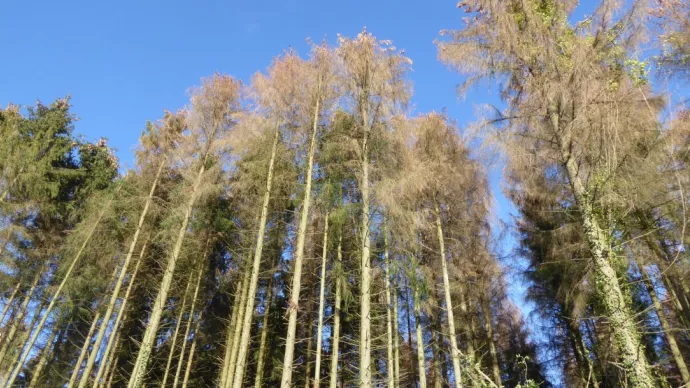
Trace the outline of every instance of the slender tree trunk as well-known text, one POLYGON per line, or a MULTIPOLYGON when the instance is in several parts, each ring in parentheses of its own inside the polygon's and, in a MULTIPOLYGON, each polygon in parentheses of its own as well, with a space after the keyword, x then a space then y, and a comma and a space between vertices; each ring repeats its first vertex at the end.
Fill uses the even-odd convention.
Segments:
POLYGON ((184 376, 182 386, 183 388, 187 387, 195 353, 197 345, 198 335, 199 335, 200 325, 202 321, 203 315, 203 308, 202 310, 197 318, 194 329, 194 337, 192 341, 192 345, 191 345, 184 376))
MULTIPOLYGON (((400 386, 401 377, 400 370, 400 343, 399 336, 400 338, 398 318, 399 320, 398 309, 398 293, 397 288, 394 281, 392 285, 393 313, 393 324, 394 358, 394 385, 396 388, 400 386)), ((397 274, 397 270, 393 273, 397 274)))
MULTIPOLYGON (((146 239, 143 244, 135 267, 130 277, 128 286, 123 297, 114 323, 111 335, 109 337, 104 353, 105 358, 108 354, 115 353, 114 348, 114 344, 119 337, 119 330, 122 322, 123 322, 127 304, 139 270, 142 262, 144 261, 146 249, 150 239, 146 239)), ((93 384, 93 388, 97 388, 102 378, 106 368, 101 364, 97 369, 97 374, 93 384)))
POLYGON ((237 324, 242 296, 241 296, 246 282, 245 280, 248 276, 246 270, 244 275, 235 289, 235 293, 232 312, 230 321, 227 326, 226 331, 226 340, 224 356, 219 383, 219 388, 224 388, 227 386, 228 374, 230 367, 230 361, 232 352, 234 332, 237 324))
MULTIPOLYGON (((203 268, 200 268, 192 301, 184 335, 182 338, 182 347, 178 359, 178 363, 173 384, 173 388, 176 388, 179 382, 180 375, 182 368, 186 349, 187 341, 191 329, 191 325, 193 321, 198 293, 200 288, 203 271, 203 268)), ((204 255, 204 260, 207 255, 207 250, 205 250, 204 255)), ((208 248, 208 241, 207 246, 208 248)))
POLYGON ((372 388, 371 359, 371 282, 370 233, 370 220, 369 169, 368 142, 370 133, 370 129, 368 123, 367 110, 362 106, 362 121, 365 127, 362 148, 362 175, 360 185, 362 208, 362 215, 360 227, 361 233, 361 265, 360 310, 360 347, 359 351, 360 355, 359 365, 360 381, 360 388, 372 388))
POLYGON ((21 285, 21 281, 20 280, 14 288, 11 294, 7 300, 0 317, 0 324, 3 322, 8 311, 13 302, 16 295, 21 285))
POLYGON ((305 378, 305 383, 304 388, 310 388, 311 369, 312 365, 311 356, 313 349, 314 325, 312 320, 311 320, 313 312, 314 305, 313 298, 313 282, 309 286, 310 294, 306 311, 306 321, 308 322, 307 337, 307 347, 305 357, 305 363, 306 369, 304 374, 305 378))
POLYGON ((80 353, 71 375, 70 379, 68 383, 68 387, 73 387, 79 374, 80 369, 83 362, 85 358, 91 343, 92 337, 97 326, 98 321, 100 317, 100 311, 95 316, 93 320, 87 335, 84 340, 80 353))
POLYGON ((79 388, 85 388, 98 354, 109 323, 112 315, 130 264, 138 242, 151 203, 162 172, 166 163, 162 161, 158 168, 142 211, 139 217, 138 223, 117 281, 110 298, 109 303, 100 326, 92 349, 89 355, 85 369, 79 384, 79 388))
POLYGON ((246 268, 242 283, 243 285, 236 323, 233 329, 232 345, 230 359, 228 367, 226 388, 230 388, 234 382, 234 377, 237 370, 237 362, 236 364, 239 348, 239 342, 241 334, 241 325, 244 319, 245 308, 247 302, 249 283, 250 273, 249 268, 246 268))
POLYGON ((408 345, 410 353, 410 368, 411 376, 410 380, 414 382, 417 380, 415 363, 414 362, 412 353, 413 349, 412 328, 412 324, 411 317, 412 313, 410 308, 411 290, 411 286, 408 278, 406 282, 405 299, 405 308, 407 324, 407 335, 408 345))
POLYGON ((451 356, 455 378, 455 387, 460 388, 463 384, 463 373, 460 367, 460 360, 461 354, 457 344, 457 340, 454 315, 447 264, 443 231, 439 206, 435 203, 436 227, 439 249, 440 259, 442 266, 442 274, 444 290, 445 304, 447 316, 449 333, 449 337, 451 348, 451 356))
POLYGON ((299 301, 301 286, 302 269, 304 258, 304 249, 311 198, 312 177, 317 134, 320 105, 320 100, 317 98, 315 105, 311 136, 307 158, 307 169, 305 173, 305 188, 300 217, 300 222, 298 228, 295 252, 294 269, 288 308, 287 310, 288 318, 288 324, 281 382, 281 388, 291 388, 293 367, 294 351, 297 322, 297 316, 299 308, 299 301))
POLYGON ((261 263, 262 254, 266 225, 268 214, 273 180, 274 168, 280 132, 278 123, 274 136, 268 169, 263 201, 262 206, 258 233, 256 239, 254 255, 248 292, 248 297, 243 319, 237 364, 238 364, 234 379, 234 388, 241 388, 244 378, 244 372, 249 347, 253 314, 255 306, 256 294, 261 263))
POLYGON ((387 384, 388 388, 395 388, 395 376, 393 334, 392 321, 390 279, 390 262, 388 240, 388 231, 384 228, 384 278, 384 284, 386 303, 386 308, 387 356, 387 384))
POLYGON ((419 388, 427 388, 425 361, 425 355, 423 335, 423 330, 421 321, 420 296, 418 284, 415 284, 414 289, 413 301, 414 303, 415 325, 417 347, 417 359, 419 374, 419 388))
POLYGON ((174 331, 172 337, 172 341, 161 385, 161 388, 165 388, 170 372, 170 368, 175 352, 176 345, 177 339, 182 322, 185 311, 187 300, 188 295, 191 284, 192 274, 190 273, 185 290, 183 294, 183 298, 182 302, 177 318, 174 331))
POLYGON ((37 286, 43 272, 38 271, 34 278, 31 286, 23 299, 18 312, 11 324, 9 331, 6 336, 3 336, 2 346, 0 349, 0 364, 2 363, 13 340, 26 315, 28 307, 32 297, 36 290, 37 286))
MULTIPOLYGON (((631 388, 646 388, 655 386, 644 352, 644 347, 640 340, 635 321, 621 289, 617 275, 611 263, 613 253, 607 241, 607 235, 596 218, 594 204, 587 190, 581 181, 577 161, 570 156, 569 141, 558 138, 561 149, 562 157, 570 185, 582 219, 582 224, 592 257, 594 273, 595 292, 603 307, 611 326, 614 339, 613 345, 621 361, 620 367, 626 377, 631 388)), ((555 107, 549 106, 548 113, 555 134, 560 134, 559 117, 555 107)))
POLYGON ((41 355, 38 362, 34 368, 32 376, 28 388, 35 388, 39 381, 43 371, 46 365, 53 346, 53 343, 59 331, 56 325, 47 341, 45 346, 41 353, 41 355))
MULTIPOLYGON (((110 388, 117 372, 118 361, 117 357, 117 353, 121 344, 120 339, 120 332, 118 332, 114 335, 115 339, 115 344, 109 357, 110 361, 107 365, 103 365, 100 370, 106 370, 106 374, 103 376, 104 382, 106 387, 110 388)), ((94 383, 94 388, 98 386, 99 378, 94 383)))
POLYGON ((141 388, 145 377, 149 359, 155 340, 158 328, 171 284, 176 266, 187 231, 188 224, 193 210, 205 171, 208 155, 208 150, 201 160, 201 164, 189 199, 186 205, 184 218, 178 233, 177 239, 171 256, 168 261, 157 297, 153 306, 151 316, 149 320, 131 376, 129 381, 128 388, 141 388))
POLYGON ((472 319, 469 315, 464 290, 460 294, 460 298, 461 320, 461 324, 464 335, 467 348, 467 355, 471 358, 469 359, 474 359, 474 332, 472 323, 472 319))
POLYGON ((342 276, 342 231, 341 229, 338 235, 337 257, 337 261, 333 272, 335 276, 335 299, 334 304, 333 331, 332 349, 330 371, 330 381, 329 388, 337 388, 338 376, 339 350, 340 334, 340 320, 342 276))
POLYGON ((435 325, 431 325, 431 336, 432 352, 433 356, 432 360, 433 364, 434 380, 434 388, 443 388, 443 374, 441 370, 442 358, 439 345, 439 337, 435 325))
POLYGON ((316 359, 315 364, 313 387, 320 388, 321 366, 322 342, 325 301, 326 271, 327 264, 328 242, 328 235, 329 213, 327 210, 324 219, 324 229, 321 266, 319 298, 319 305, 317 331, 316 359))
MULTIPOLYGON (((20 341, 24 340, 24 343, 34 330, 39 319, 42 315, 42 312, 46 302, 42 302, 36 311, 27 327, 27 330, 22 334, 25 334, 24 338, 20 338, 20 341)), ((0 373, 4 372, 11 373, 17 365, 21 356, 21 352, 17 351, 14 356, 11 360, 8 366, 8 370, 2 370, 0 373)), ((7 376, 3 373, 0 377, 4 378, 7 376)), ((3 360, 0 360, 0 364, 1 364, 3 360)))
POLYGON ((650 296, 656 313, 659 320, 672 355, 682 377, 683 385, 688 385, 690 382, 690 373, 681 353, 679 346, 673 334, 673 330, 666 317, 663 306, 657 294, 648 272, 642 263, 638 260, 637 263, 643 277, 643 282, 650 296))
POLYGON ((484 317, 484 322, 485 330, 489 347, 491 359, 491 364, 493 375, 493 379, 495 384, 500 388, 502 384, 500 373, 497 351, 493 335, 492 320, 491 308, 487 299, 483 297, 482 302, 482 309, 484 317))
POLYGON ((263 319, 261 333, 259 351, 257 358, 257 367, 254 388, 261 388, 264 373, 267 341, 269 328, 268 328, 270 308, 272 303, 273 287, 274 279, 272 274, 267 286, 265 300, 266 305, 264 309, 263 319))

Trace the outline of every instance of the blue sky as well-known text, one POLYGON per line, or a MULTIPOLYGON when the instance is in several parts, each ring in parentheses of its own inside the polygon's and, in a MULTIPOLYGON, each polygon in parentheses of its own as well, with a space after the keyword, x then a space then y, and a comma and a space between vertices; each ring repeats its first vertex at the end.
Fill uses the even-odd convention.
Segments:
MULTIPOLYGON (((0 15, 0 34, 3 38, 3 58, 0 62, 0 105, 4 106, 9 102, 30 106, 38 99, 46 103, 68 94, 72 96, 73 112, 80 117, 75 130, 91 141, 105 136, 116 150, 123 167, 132 167, 132 151, 147 120, 157 120, 165 109, 176 110, 187 102, 186 90, 217 70, 247 81, 254 72, 267 68, 273 57, 292 46, 302 53, 307 51, 306 37, 319 42, 324 37, 334 43, 337 33, 353 37, 364 27, 381 39, 390 39, 414 61, 411 76, 414 86, 413 111, 418 112, 446 109, 448 114, 461 125, 475 120, 474 111, 483 103, 496 102, 498 94, 479 88, 463 99, 457 98, 456 87, 463 77, 448 70, 437 60, 434 42, 441 29, 458 27, 464 13, 456 8, 456 2, 435 0, 422 2, 391 0, 326 2, 317 0, 219 1, 84 1, 38 2, 7 0, 0 15)), ((490 174, 498 216, 506 221, 512 208, 500 193, 500 170, 490 174)), ((521 307, 520 286, 512 276, 511 293, 521 307)), ((512 247, 513 239, 509 235, 501 241, 505 251, 512 247)))

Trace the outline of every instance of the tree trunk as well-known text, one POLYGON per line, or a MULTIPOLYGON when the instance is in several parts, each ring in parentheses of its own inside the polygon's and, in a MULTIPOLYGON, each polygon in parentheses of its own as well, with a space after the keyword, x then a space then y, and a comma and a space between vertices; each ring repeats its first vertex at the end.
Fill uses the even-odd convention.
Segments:
POLYGON ((172 341, 163 377, 161 384, 161 388, 165 388, 170 372, 170 368, 175 352, 176 344, 178 335, 182 322, 184 314, 187 301, 188 294, 191 284, 192 274, 190 273, 185 290, 183 294, 183 298, 181 307, 178 314, 176 322, 174 331, 172 337, 172 341))
MULTIPOLYGON (((594 205, 587 190, 580 180, 579 167, 570 154, 568 141, 558 138, 561 149, 563 162, 573 194, 582 218, 582 225, 593 261, 595 292, 603 307, 612 329, 614 340, 614 346, 621 361, 620 367, 626 377, 631 388, 648 388, 654 386, 654 381, 651 375, 633 316, 622 292, 616 272, 611 263, 612 252, 608 243, 606 234, 596 218, 594 205)), ((559 133, 559 117, 554 107, 549 107, 549 116, 554 132, 559 133)))
MULTIPOLYGON (((413 300, 414 304, 415 326, 417 348, 417 359, 419 374, 419 388, 427 388, 425 361, 425 355, 422 324, 421 321, 420 296, 418 284, 414 284, 414 291, 413 300)), ((414 282, 417 283, 418 279, 414 282)))
MULTIPOLYGON (((400 370, 400 343, 399 336, 400 338, 398 318, 399 320, 398 309, 398 293, 397 288, 394 281, 392 287, 393 311, 393 324, 394 358, 394 387, 399 387, 401 379, 400 370)), ((397 274, 397 270, 393 273, 397 274)))
POLYGON ((431 325, 431 337, 432 351, 433 357, 432 357, 434 377, 434 388, 443 388, 443 374, 441 370, 442 358, 439 343, 439 337, 436 329, 436 325, 431 325))
POLYGON ((85 388, 87 384, 89 376, 93 367, 113 312, 130 264, 149 209, 157 186, 164 167, 165 163, 161 162, 158 168, 142 211, 139 217, 138 223, 117 281, 110 298, 109 303, 100 326, 92 349, 89 355, 85 369, 79 384, 79 388, 85 388))
POLYGON ((688 385, 690 382, 690 373, 681 353, 677 342, 673 334, 673 330, 666 317, 663 306, 657 294, 648 272, 638 259, 637 264, 643 278, 643 282, 650 296, 656 313, 659 320, 674 360, 682 377, 683 385, 688 385))
POLYGON ((96 314, 93 320, 87 335, 84 340, 80 353, 71 375, 70 379, 68 383, 68 388, 73 387, 79 374, 80 369, 91 343, 92 337, 97 326, 98 321, 100 317, 100 312, 96 314))
MULTIPOLYGON (((41 314, 45 305, 45 302, 42 302, 38 309, 36 311, 27 327, 27 330, 22 334, 26 334, 24 338, 20 338, 20 341, 23 340, 25 341, 34 330, 37 323, 42 315, 41 314)), ((11 373, 17 365, 22 354, 21 351, 16 351, 15 356, 11 360, 8 366, 8 370, 4 370, 0 371, 1 372, 11 373)), ((3 373, 0 377, 6 377, 3 373)), ((0 364, 1 364, 3 360, 0 360, 0 364)), ((18 348, 20 350, 22 349, 19 346, 18 348)))
POLYGON ((455 378, 455 387, 460 388, 463 384, 463 374, 460 365, 460 360, 461 354, 457 344, 457 339, 455 325, 455 321, 452 301, 445 249, 444 238, 440 210, 438 204, 435 204, 436 228, 439 247, 440 260, 442 265, 442 274, 444 290, 445 304, 447 316, 449 333, 449 337, 451 349, 451 356, 455 378))
POLYGON ((29 304, 33 295, 36 290, 37 286, 43 272, 38 271, 34 278, 32 284, 24 298, 17 314, 11 324, 9 332, 3 338, 2 348, 0 348, 0 364, 2 363, 13 340, 15 335, 26 315, 29 304))
POLYGON ((255 305, 257 285, 259 276, 264 239, 273 179, 274 168, 280 131, 278 123, 275 132, 268 169, 258 233, 256 239, 254 255, 248 292, 248 297, 246 306, 242 323, 242 327, 237 364, 238 364, 234 378, 233 388, 241 388, 244 378, 244 373, 250 340, 252 321, 255 305))
POLYGON ((388 388, 395 388, 395 373, 393 343, 391 300, 390 279, 390 262, 388 242, 388 232, 384 227, 384 284, 386 303, 386 312, 387 354, 387 384, 388 388))
POLYGON ((294 270, 288 307, 287 311, 288 317, 288 327, 287 331, 281 383, 281 388, 291 388, 292 384, 292 378, 295 340, 301 283, 302 269, 304 257, 304 249, 311 196, 312 177, 318 125, 318 120, 321 100, 317 99, 315 105, 314 116, 312 124, 312 130, 308 153, 307 169, 305 173, 305 189, 297 236, 294 265, 294 270))
MULTIPOLYGON (((178 358, 178 363, 173 384, 173 388, 176 388, 179 382, 180 375, 182 368, 186 349, 187 341, 191 329, 191 325, 193 320, 198 294, 200 288, 203 271, 203 267, 199 269, 199 273, 192 301, 184 335, 182 338, 182 348, 180 354, 178 358)), ((204 252, 204 261, 207 255, 208 241, 207 242, 207 247, 204 252)), ((202 261, 202 265, 204 264, 202 261)))
POLYGON ((493 380, 497 387, 501 387, 502 385, 497 352, 493 334, 491 308, 489 302, 486 298, 482 298, 482 309, 484 317, 484 326, 490 351, 492 372, 493 372, 493 380))
MULTIPOLYGON (((136 264, 131 276, 130 275, 129 283, 121 302, 113 327, 111 334, 108 339, 107 345, 105 349, 104 356, 116 353, 113 347, 117 337, 119 341, 119 330, 122 322, 123 322, 127 304, 141 264, 144 261, 146 249, 150 240, 148 238, 143 244, 136 264)), ((93 384, 93 388, 97 388, 105 371, 105 367, 101 364, 97 369, 97 374, 93 384)))
POLYGON ((324 217, 324 232, 322 245, 322 254, 319 297, 319 305, 317 331, 316 333, 317 337, 316 354, 313 387, 320 388, 321 366, 322 342, 325 301, 326 269, 327 265, 329 213, 327 210, 324 217))
POLYGON ((19 361, 7 382, 5 387, 12 387, 21 369, 45 324, 61 293, 82 254, 96 230, 106 212, 110 207, 115 195, 120 191, 121 184, 99 214, 93 226, 87 235, 79 250, 72 260, 65 274, 58 287, 55 291, 47 308, 35 331, 23 348, 19 361))
POLYGON ((236 364, 239 348, 239 342, 241 334, 241 325, 244 319, 245 308, 247 302, 249 283, 250 272, 248 268, 246 268, 242 283, 243 285, 240 302, 238 309, 237 319, 233 328, 232 344, 230 357, 227 374, 226 388, 230 388, 234 382, 234 378, 237 368, 237 362, 236 364))
POLYGON ((329 388, 336 388, 338 380, 339 343, 340 341, 340 320, 342 276, 342 229, 338 235, 337 257, 337 261, 333 272, 335 276, 335 299, 334 304, 333 331, 330 372, 330 381, 329 388))
POLYGON ((13 302, 16 295, 21 285, 21 281, 19 281, 16 286, 15 286, 4 307, 1 315, 0 316, 0 324, 3 322, 8 311, 13 302))
POLYGON ((203 308, 197 319, 194 330, 194 336, 190 350, 185 371, 185 375, 184 375, 182 387, 187 388, 188 383, 194 356, 196 349, 198 336, 203 316, 203 308))
POLYGON ((360 185, 362 208, 362 216, 360 225, 362 250, 361 255, 360 319, 360 347, 359 351, 360 355, 359 369, 360 375, 360 388, 372 388, 371 361, 371 282, 370 235, 370 218, 369 167, 368 144, 370 132, 366 109, 362 106, 362 121, 365 125, 362 147, 362 175, 360 185))
POLYGON ((32 377, 28 386, 28 388, 35 388, 39 381, 43 371, 48 361, 48 357, 51 353, 51 350, 53 346, 53 343, 59 331, 56 325, 47 341, 45 346, 41 353, 41 355, 38 362, 34 368, 32 377))
POLYGON ((226 331, 226 342, 224 356, 219 383, 219 388, 225 388, 227 385, 228 375, 230 368, 230 361, 232 352, 234 333, 238 318, 240 309, 240 304, 242 297, 242 293, 245 287, 243 286, 248 282, 244 281, 248 278, 248 273, 246 270, 235 290, 235 294, 230 322, 228 323, 226 331))
POLYGON ((190 218, 194 207, 205 170, 208 154, 201 159, 201 166, 199 170, 189 199, 185 209, 184 219, 180 227, 174 248, 172 254, 168 260, 162 281, 147 326, 130 379, 128 384, 128 388, 141 388, 146 374, 149 359, 155 340, 158 328, 167 299, 167 296, 171 286, 174 273, 181 250, 186 234, 190 218))
POLYGON ((265 301, 266 305, 264 309, 263 319, 261 333, 259 351, 257 358, 257 366, 255 382, 254 388, 262 388, 262 383, 264 372, 266 347, 269 329, 268 328, 270 308, 272 303, 273 289, 274 278, 272 274, 267 287, 265 301))

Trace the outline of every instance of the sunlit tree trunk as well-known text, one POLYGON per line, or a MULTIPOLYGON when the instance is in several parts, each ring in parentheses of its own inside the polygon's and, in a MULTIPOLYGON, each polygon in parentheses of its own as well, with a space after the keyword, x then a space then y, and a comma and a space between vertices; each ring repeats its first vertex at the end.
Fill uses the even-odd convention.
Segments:
POLYGON ((9 331, 6 336, 3 336, 2 348, 0 348, 0 363, 4 360, 8 350, 19 328, 25 317, 32 297, 36 290, 37 286, 43 272, 38 271, 34 278, 31 286, 23 299, 19 309, 10 326, 9 331))
MULTIPOLYGON (((124 320, 124 316, 131 292, 135 283, 136 278, 142 262, 144 261, 146 250, 150 239, 146 239, 142 245, 136 265, 130 277, 128 286, 123 297, 113 326, 112 332, 108 339, 107 345, 104 352, 104 359, 107 359, 108 354, 113 355, 116 353, 114 348, 115 344, 119 338, 119 332, 121 324, 124 320)), ((97 374, 92 388, 97 388, 106 370, 103 364, 97 368, 97 374)))
POLYGON ((273 288, 274 278, 272 274, 267 286, 265 299, 265 303, 259 349, 257 360, 257 367, 254 388, 261 388, 264 373, 267 341, 269 328, 268 328, 270 308, 272 304, 273 288))
POLYGON ((330 372, 330 379, 329 388, 336 388, 338 380, 339 349, 340 335, 341 290, 342 266, 342 231, 340 231, 338 235, 338 241, 336 263, 333 272, 335 276, 335 295, 333 319, 333 333, 330 372))
MULTIPOLYGON (((26 330, 22 332, 23 336, 18 339, 20 342, 24 340, 24 343, 35 329, 38 322, 42 315, 43 309, 45 306, 45 302, 42 302, 40 306, 36 310, 30 322, 26 327, 26 330)), ((20 351, 16 351, 14 357, 10 361, 8 365, 8 370, 2 370, 8 374, 14 370, 17 365, 22 354, 20 351)), ((1 377, 7 376, 4 373, 1 377)), ((1 365, 3 360, 0 360, 1 365)), ((19 346, 16 348, 21 349, 19 346)))
POLYGON ((237 362, 238 366, 234 378, 234 388, 241 388, 243 383, 245 366, 249 347, 252 322, 255 305, 257 287, 261 263, 265 232, 273 181, 274 167, 280 134, 279 125, 277 125, 274 136, 268 168, 268 170, 257 236, 249 284, 248 296, 244 314, 244 318, 241 324, 242 329, 237 362))
POLYGON ((235 328, 236 328, 239 315, 242 296, 248 277, 248 272, 244 270, 244 275, 240 280, 236 288, 230 322, 228 324, 226 330, 226 340, 224 356, 219 383, 219 387, 223 388, 227 387, 228 375, 230 371, 230 361, 232 354, 233 343, 235 328))
MULTIPOLYGON (((115 340, 115 344, 109 356, 109 362, 101 367, 101 369, 106 371, 104 377, 103 375, 104 386, 110 388, 117 372, 118 361, 117 356, 117 352, 119 349, 121 343, 120 338, 120 332, 117 332, 114 336, 115 340)), ((99 382, 98 378, 94 383, 94 387, 98 387, 99 382)))
POLYGON ((105 214, 110 207, 115 195, 119 192, 121 186, 119 186, 116 191, 103 208, 99 214, 77 253, 73 258, 69 266, 57 288, 54 292, 49 304, 36 329, 22 349, 20 358, 11 375, 6 383, 6 387, 12 387, 20 371, 43 328, 60 296, 63 289, 70 277, 76 265, 92 237, 105 214))
POLYGON ((462 328, 466 341, 467 350, 467 354, 472 360, 474 357, 474 332, 471 317, 469 317, 466 299, 464 292, 464 289, 460 294, 460 307, 462 315, 460 318, 462 328))
POLYGON ((188 357, 184 376, 182 386, 183 388, 187 387, 195 353, 198 341, 197 342, 200 328, 200 325, 202 321, 203 315, 203 309, 199 315, 196 322, 194 329, 194 337, 190 348, 190 352, 188 357))
POLYGON ((677 342, 673 334, 673 329, 667 319, 665 311, 652 282, 648 272, 644 265, 638 261, 637 263, 642 275, 644 284, 649 294, 657 316, 663 330, 664 337, 665 337, 674 360, 679 371, 684 385, 688 385, 690 382, 690 373, 681 352, 677 342))
POLYGON ((239 342, 241 334, 241 325, 244 320, 244 315, 248 294, 250 274, 249 268, 245 268, 245 271, 242 282, 243 287, 239 304, 238 309, 237 319, 233 328, 232 345, 227 374, 226 388, 230 388, 234 382, 234 377, 238 366, 236 362, 238 356, 239 346, 239 342))
POLYGON ((313 386, 315 388, 320 388, 321 365, 322 343, 325 300, 326 272, 328 247, 328 234, 329 214, 327 210, 324 216, 324 229, 321 266, 320 280, 318 321, 316 333, 317 337, 315 366, 313 386))
POLYGON ((75 383, 81 369, 81 366, 87 353, 91 343, 93 335, 97 326, 100 316, 100 311, 95 316, 93 320, 87 335, 84 340, 80 353, 71 375, 70 379, 68 383, 68 387, 73 387, 75 383))
POLYGON ((494 338, 493 331, 491 308, 488 299, 482 297, 482 301, 481 305, 484 318, 484 327, 486 334, 490 352, 490 358, 493 377, 493 382, 500 388, 502 383, 500 373, 497 351, 494 338))
POLYGON ((427 388, 425 361, 425 355, 423 335, 423 330, 421 320, 420 296, 419 287, 416 283, 420 281, 417 279, 414 286, 414 293, 413 297, 415 321, 415 327, 417 347, 417 359, 419 374, 419 388, 427 388))
MULTIPOLYGON (((393 311, 393 323, 394 357, 394 382, 395 387, 399 387, 401 379, 400 366, 400 342, 399 325, 398 321, 399 317, 398 310, 398 293, 397 288, 394 281, 392 285, 393 311)), ((397 274, 397 271, 394 272, 397 274)))
POLYGON ((43 370, 45 367, 51 354, 53 346, 53 343, 59 331, 58 329, 58 325, 55 325, 41 353, 39 360, 33 370, 32 378, 29 383, 28 388, 35 388, 40 380, 43 370))
POLYGON ((167 296, 171 286, 175 269, 187 231, 190 218, 195 204, 206 166, 208 153, 200 161, 201 165, 197 173, 197 177, 188 201, 185 207, 185 211, 184 218, 180 227, 174 248, 172 254, 168 260, 156 299, 147 326, 134 367, 129 381, 128 388, 138 388, 142 386, 145 377, 149 359, 155 340, 158 328, 167 299, 167 296))
POLYGON ((2 323, 3 322, 8 311, 13 302, 16 295, 21 285, 21 281, 20 280, 14 288, 11 294, 5 303, 6 303, 0 316, 0 323, 2 323))
POLYGON ((390 262, 388 240, 388 232, 384 229, 384 271, 384 284, 386 303, 386 309, 387 357, 387 384, 388 388, 395 388, 395 373, 393 336, 391 303, 390 268, 390 262))
POLYGON ((463 385, 463 373, 460 367, 460 351, 457 344, 457 340, 454 315, 447 264, 443 231, 439 206, 435 203, 436 228, 439 247, 440 260, 442 265, 442 274, 444 290, 445 304, 448 323, 449 337, 451 349, 451 356, 455 378, 455 386, 459 388, 463 385))
POLYGON ((317 134, 319 113, 320 109, 320 99, 317 98, 314 109, 314 113, 307 157, 307 168, 305 172, 305 180, 304 197, 302 201, 300 220, 297 233, 297 238, 295 251, 294 268, 287 313, 288 315, 288 326, 286 336, 285 350, 281 383, 281 388, 291 388, 292 384, 293 361, 294 357, 294 350, 301 285, 302 269, 304 258, 304 249, 311 198, 313 168, 317 134))
POLYGON ((162 161, 158 168, 143 208, 139 218, 138 223, 116 283, 111 295, 103 320, 100 326, 92 349, 90 353, 81 379, 79 384, 79 388, 85 388, 98 354, 109 323, 112 315, 123 284, 138 242, 147 215, 161 175, 166 163, 162 161))
MULTIPOLYGON (((173 388, 176 388, 179 382, 180 375, 183 365, 187 342, 191 328, 191 325, 194 319, 195 310, 198 294, 200 288, 203 271, 200 267, 196 286, 194 292, 189 314, 184 334, 182 338, 182 347, 178 359, 178 363, 173 384, 173 388)), ((205 250, 203 258, 205 259, 207 255, 207 251, 205 250)), ((208 247, 208 241, 207 243, 207 249, 208 247)))
POLYGON ((170 373, 170 367, 175 353, 176 345, 180 327, 181 327, 183 318, 186 308, 187 299, 189 291, 191 284, 192 275, 191 273, 187 282, 185 290, 183 294, 183 298, 182 302, 176 321, 175 328, 173 332, 172 339, 164 373, 163 378, 161 383, 161 387, 165 387, 170 373))
POLYGON ((362 208, 362 214, 360 226, 362 248, 361 249, 361 261, 360 265, 361 271, 360 304, 360 347, 359 351, 360 355, 359 367, 360 381, 360 388, 372 388, 371 361, 371 288, 370 227, 369 162, 369 155, 368 144, 370 133, 370 128, 368 122, 367 108, 361 107, 362 121, 365 125, 362 146, 362 173, 360 185, 362 208))

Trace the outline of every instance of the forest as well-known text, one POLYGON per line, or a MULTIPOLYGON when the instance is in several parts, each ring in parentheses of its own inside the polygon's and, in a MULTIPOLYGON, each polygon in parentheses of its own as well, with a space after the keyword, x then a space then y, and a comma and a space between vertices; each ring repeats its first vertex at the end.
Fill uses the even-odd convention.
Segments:
POLYGON ((142 124, 133 167, 125 170, 105 140, 89 142, 75 134, 76 115, 68 97, 32 106, 8 105, 0 110, 0 379, 1 387, 216 387, 220 388, 457 387, 690 387, 690 110, 688 96, 669 92, 686 87, 690 71, 690 3, 683 0, 600 0, 591 16, 579 15, 576 0, 465 0, 457 4, 457 25, 443 26, 435 41, 440 62, 464 77, 457 93, 488 85, 499 90, 501 106, 489 106, 464 128, 444 111, 410 114, 413 62, 402 50, 364 30, 354 37, 339 36, 335 42, 311 42, 307 54, 289 48, 247 81, 222 73, 210 74, 189 90, 189 103, 142 124), (489 177, 481 153, 495 153, 502 162, 501 187, 518 211, 511 232, 519 244, 514 254, 526 263, 521 273, 507 275, 497 242, 489 177), (527 317, 508 295, 509 282, 524 281, 533 317, 527 317))

